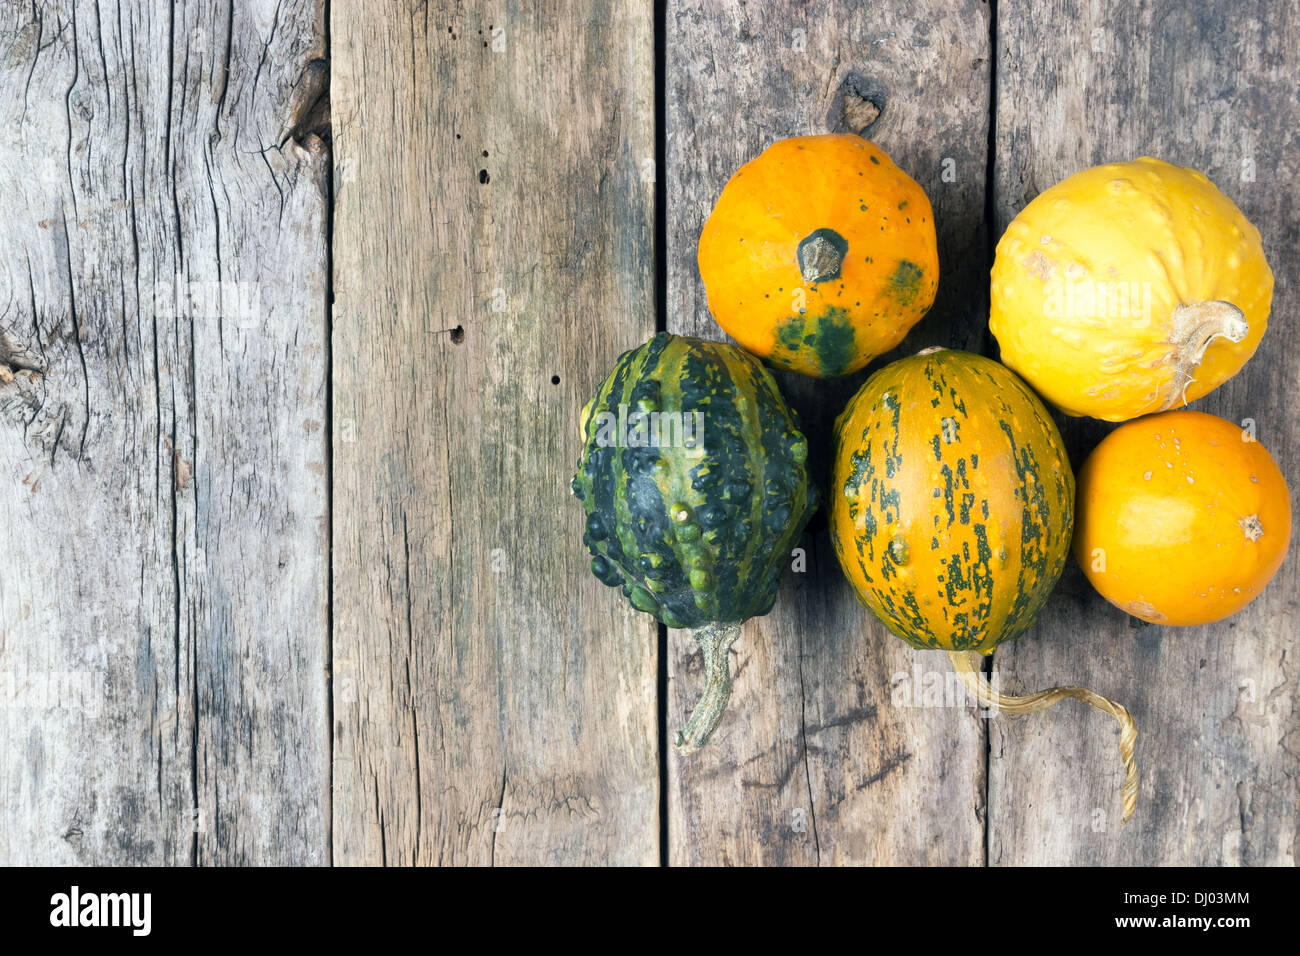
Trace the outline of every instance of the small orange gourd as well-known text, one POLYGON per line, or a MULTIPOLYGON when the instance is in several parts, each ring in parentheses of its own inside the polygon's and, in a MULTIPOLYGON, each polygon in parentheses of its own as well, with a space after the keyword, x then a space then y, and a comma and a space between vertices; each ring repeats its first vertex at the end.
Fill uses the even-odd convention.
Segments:
POLYGON ((852 134, 829 134, 780 140, 739 170, 726 185, 701 234, 697 257, 711 312, 722 328, 747 350, 779 368, 817 377, 834 377, 853 372, 896 346, 933 303, 938 283, 937 242, 931 205, 922 188, 875 144, 852 134))
POLYGON ((1216 622, 1242 609, 1258 595, 1277 572, 1287 552, 1291 528, 1290 496, 1284 477, 1266 448, 1238 425, 1212 415, 1188 410, 1143 417, 1118 428, 1097 446, 1079 473, 1074 553, 1089 580, 1108 601, 1135 617, 1156 624, 1193 625, 1216 622))

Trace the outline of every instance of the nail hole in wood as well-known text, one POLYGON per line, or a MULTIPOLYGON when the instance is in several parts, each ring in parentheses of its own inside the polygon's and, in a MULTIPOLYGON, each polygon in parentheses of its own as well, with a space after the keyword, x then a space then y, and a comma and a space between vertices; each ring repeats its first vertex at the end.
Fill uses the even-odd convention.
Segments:
POLYGON ((558 385, 562 379, 557 375, 553 375, 551 378, 551 383, 554 385, 558 385))
POLYGON ((828 127, 835 130, 851 132, 864 137, 876 126, 885 109, 888 94, 881 85, 868 78, 856 73, 850 73, 841 84, 840 94, 828 117, 828 127))
POLYGON ((463 327, 459 325, 450 331, 450 338, 453 344, 460 344, 464 338, 464 331, 463 327))

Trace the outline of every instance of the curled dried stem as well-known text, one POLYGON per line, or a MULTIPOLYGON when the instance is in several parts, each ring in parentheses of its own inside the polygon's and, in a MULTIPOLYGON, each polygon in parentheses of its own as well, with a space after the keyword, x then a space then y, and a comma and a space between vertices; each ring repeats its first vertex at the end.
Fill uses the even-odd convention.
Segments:
POLYGON ((1172 329, 1169 340, 1170 357, 1174 370, 1174 379, 1159 411, 1168 410, 1186 404, 1186 390, 1195 379, 1195 374, 1212 342, 1219 337, 1235 343, 1243 342, 1249 333, 1249 325, 1242 310, 1230 302, 1211 300, 1175 307, 1172 317, 1172 329))
POLYGON ((973 651, 950 651, 948 655, 957 674, 970 692, 983 707, 1011 714, 1028 714, 1043 710, 1067 698, 1077 699, 1113 716, 1120 725, 1120 752, 1125 768, 1125 778, 1121 788, 1122 808, 1122 822, 1128 822, 1136 808, 1139 778, 1135 752, 1138 730, 1132 715, 1125 707, 1085 688, 1074 686, 1057 687, 1024 696, 1003 695, 992 688, 982 670, 983 655, 973 651))

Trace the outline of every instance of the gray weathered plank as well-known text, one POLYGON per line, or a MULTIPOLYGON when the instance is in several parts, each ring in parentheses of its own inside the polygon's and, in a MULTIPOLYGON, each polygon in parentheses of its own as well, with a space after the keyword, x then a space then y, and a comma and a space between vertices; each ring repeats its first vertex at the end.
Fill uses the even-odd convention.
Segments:
MULTIPOLYGON (((669 859, 671 863, 980 863, 983 859, 985 728, 958 693, 947 708, 897 706, 893 686, 912 687, 914 670, 942 679, 950 670, 943 654, 911 651, 857 604, 843 578, 819 515, 809 528, 807 574, 791 576, 771 616, 749 623, 732 656, 738 678, 727 716, 710 745, 688 759, 670 754, 669 859)), ((987 296, 987 238, 984 219, 990 57, 988 11, 982 3, 923 2, 872 7, 836 0, 748 5, 730 0, 671 0, 667 11, 668 310, 669 331, 725 338, 708 313, 696 263, 698 233, 730 174, 777 138, 833 130, 860 132, 861 98, 844 98, 845 86, 884 98, 884 111, 867 133, 926 188, 940 230, 941 284, 935 307, 892 357, 932 344, 979 350, 982 344, 987 296)), ((826 462, 833 419, 866 376, 827 383, 779 376, 784 391, 802 414, 816 462, 826 462)), ((681 725, 701 688, 699 658, 688 631, 669 631, 669 730, 681 725)))
POLYGON ((655 628, 591 576, 568 483, 579 452, 578 411, 619 354, 653 334, 653 27, 649 2, 616 5, 580 0, 540 8, 435 2, 400 10, 349 0, 332 4, 332 101, 337 162, 334 336, 334 850, 339 863, 653 863, 658 861, 658 762, 655 628))
POLYGON ((0 862, 7 864, 323 863, 328 860, 327 526, 325 422, 327 149, 303 129, 281 144, 299 75, 323 50, 320 2, 162 4, 137 2, 6 4, 0 17, 0 377, 0 745, 0 862), (178 281, 200 301, 181 303, 166 290, 178 281), (205 296, 216 282, 236 283, 225 301, 205 296))
MULTIPOLYGON (((1290 556, 1269 589, 1247 609, 1225 623, 1195 628, 1136 627, 1095 593, 1073 563, 1035 631, 994 655, 1003 690, 1010 692, 1078 682, 1127 705, 1138 721, 1142 782, 1137 815, 1121 830, 1118 822, 1120 766, 1113 720, 1088 708, 1065 704, 1032 718, 992 722, 990 778, 990 862, 1012 864, 1294 864, 1300 823, 1300 690, 1293 661, 1300 624, 1300 563, 1294 534, 1290 556)), ((1293 87, 1300 64, 1300 15, 1294 6, 1262 2, 1196 4, 1003 0, 998 6, 996 215, 999 231, 1037 193, 1081 167, 1148 154, 1205 171, 1261 230, 1276 282, 1270 331, 1243 373, 1193 406, 1236 421, 1253 418, 1264 443, 1300 492, 1300 425, 1289 399, 1300 386, 1300 361, 1287 337, 1298 318, 1294 278, 1300 265, 1296 236, 1300 167, 1292 140, 1300 115, 1293 87)), ((1071 419, 1063 428, 1076 468, 1111 426, 1071 419)))

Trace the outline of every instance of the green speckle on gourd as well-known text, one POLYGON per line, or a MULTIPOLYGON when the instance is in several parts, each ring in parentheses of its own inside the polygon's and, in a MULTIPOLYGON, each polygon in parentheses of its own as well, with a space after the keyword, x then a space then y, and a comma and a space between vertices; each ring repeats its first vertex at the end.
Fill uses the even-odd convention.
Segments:
POLYGON ((701 529, 699 525, 695 524, 687 524, 680 527, 677 531, 678 540, 684 542, 691 542, 701 538, 701 529))
POLYGON ((690 573, 690 582, 693 589, 700 590, 705 590, 711 587, 713 582, 711 576, 708 571, 702 568, 695 568, 690 573))
POLYGON ((854 360, 854 330, 852 321, 846 309, 830 306, 818 317, 816 331, 805 338, 805 343, 815 352, 820 366, 825 373, 832 376, 842 374, 854 360))
POLYGON ((855 332, 852 319, 847 310, 836 306, 828 306, 816 316, 793 314, 778 325, 775 331, 776 345, 770 357, 775 364, 788 368, 813 366, 825 376, 832 377, 843 374, 855 358, 855 332))
POLYGON ((778 343, 786 352, 794 353, 801 347, 804 333, 805 321, 801 315, 792 315, 777 327, 775 335, 778 343))
POLYGON ((902 305, 910 305, 916 298, 920 290, 921 282, 924 274, 920 267, 908 260, 900 260, 888 280, 890 293, 894 299, 902 305))

